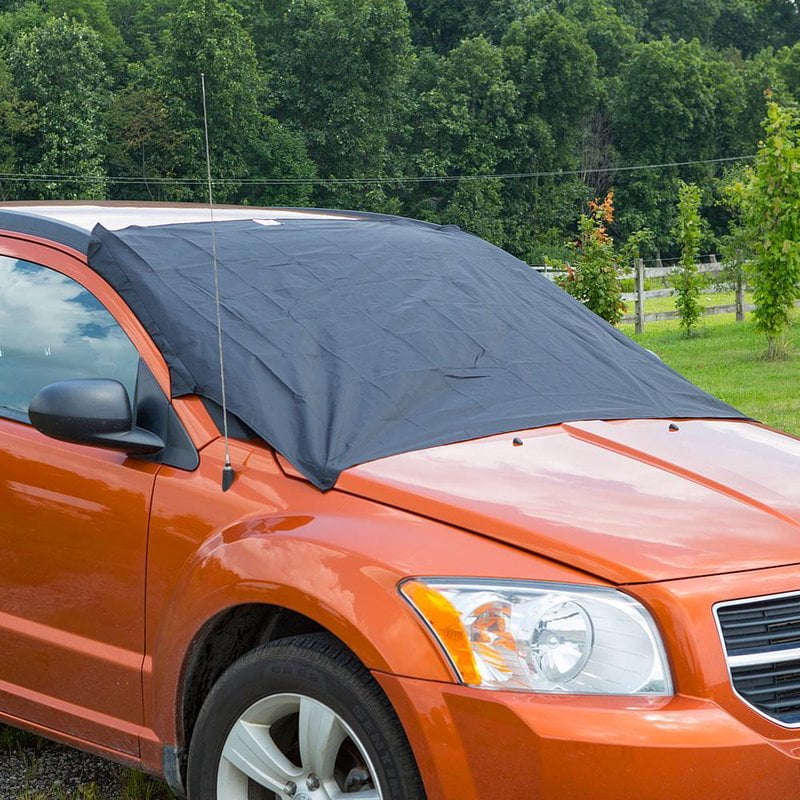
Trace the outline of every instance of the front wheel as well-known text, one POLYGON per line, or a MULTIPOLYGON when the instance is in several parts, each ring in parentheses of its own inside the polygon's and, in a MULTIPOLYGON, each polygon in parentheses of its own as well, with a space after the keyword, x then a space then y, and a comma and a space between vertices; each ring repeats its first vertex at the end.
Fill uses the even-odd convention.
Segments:
POLYGON ((326 634, 285 639, 257 648, 232 665, 217 682, 203 705, 191 741, 187 781, 190 800, 393 800, 424 800, 425 795, 411 750, 391 705, 371 675, 352 654, 326 634))

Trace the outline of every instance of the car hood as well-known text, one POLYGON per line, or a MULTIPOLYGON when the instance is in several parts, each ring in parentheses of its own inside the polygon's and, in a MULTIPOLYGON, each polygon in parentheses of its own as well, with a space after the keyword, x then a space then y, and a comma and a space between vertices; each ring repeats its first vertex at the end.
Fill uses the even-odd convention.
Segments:
POLYGON ((339 477, 339 489, 434 518, 559 561, 615 583, 659 581, 800 563, 800 440, 749 421, 697 421, 635 420, 618 422, 579 422, 491 437, 394 456, 352 468, 339 477))

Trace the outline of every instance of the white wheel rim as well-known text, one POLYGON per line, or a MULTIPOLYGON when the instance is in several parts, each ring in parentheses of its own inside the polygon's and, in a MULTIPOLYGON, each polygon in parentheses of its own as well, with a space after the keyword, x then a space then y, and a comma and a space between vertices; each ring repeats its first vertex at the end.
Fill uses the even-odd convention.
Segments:
POLYGON ((274 795, 275 800, 384 800, 373 764, 362 742, 340 715, 323 703, 307 696, 295 694, 279 694, 263 698, 247 709, 232 726, 224 744, 217 774, 217 800, 249 800, 253 787, 262 787, 260 797, 274 795), (343 772, 352 761, 353 767, 349 773, 349 785, 343 772), (287 739, 287 730, 295 731, 287 739), (287 752, 296 752, 291 759, 287 752), (280 743, 273 738, 274 730, 280 743))

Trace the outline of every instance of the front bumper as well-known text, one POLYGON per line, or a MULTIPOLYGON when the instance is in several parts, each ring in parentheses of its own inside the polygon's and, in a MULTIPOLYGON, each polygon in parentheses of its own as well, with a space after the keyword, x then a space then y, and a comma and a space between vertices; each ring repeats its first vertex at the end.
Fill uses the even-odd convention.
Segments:
POLYGON ((800 799, 800 737, 772 740, 751 728, 711 701, 680 695, 668 698, 563 697, 490 691, 376 673, 376 678, 396 708, 416 756, 430 800, 487 800, 492 797, 537 800, 606 800, 623 797, 639 800, 749 800, 762 796, 774 800, 800 799))

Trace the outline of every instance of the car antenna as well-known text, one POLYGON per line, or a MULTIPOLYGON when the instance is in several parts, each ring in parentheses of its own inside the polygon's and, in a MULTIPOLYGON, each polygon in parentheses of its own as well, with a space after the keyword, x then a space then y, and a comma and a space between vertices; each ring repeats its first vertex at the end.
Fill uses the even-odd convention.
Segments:
POLYGON ((235 475, 231 462, 229 440, 226 391, 224 364, 220 295, 214 217, 214 208, 209 140, 208 121, 206 98, 205 74, 201 72, 201 83, 204 127, 208 190, 208 199, 211 227, 212 262, 213 268, 217 335, 221 388, 225 458, 221 483, 223 492, 227 491, 234 481, 235 475))

